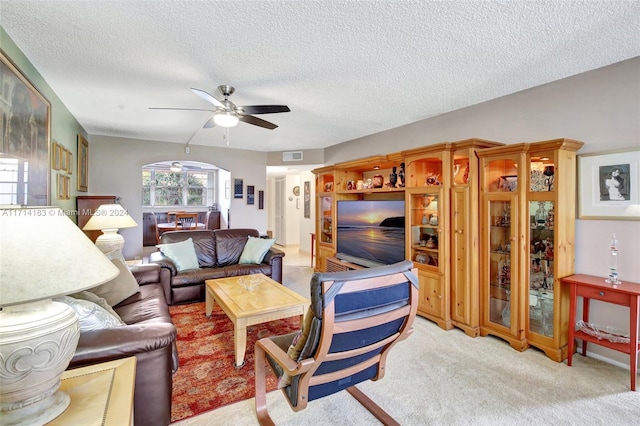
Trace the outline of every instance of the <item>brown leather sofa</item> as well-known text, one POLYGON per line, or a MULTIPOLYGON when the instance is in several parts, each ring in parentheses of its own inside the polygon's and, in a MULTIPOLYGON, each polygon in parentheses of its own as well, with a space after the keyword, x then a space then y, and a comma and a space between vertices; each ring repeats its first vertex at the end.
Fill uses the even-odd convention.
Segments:
POLYGON ((249 236, 259 237, 259 232, 254 229, 219 229, 211 230, 170 231, 162 234, 161 244, 177 243, 192 238, 200 268, 178 272, 175 264, 160 252, 155 252, 150 255, 150 262, 157 263, 170 272, 168 280, 162 282, 167 300, 171 304, 191 302, 204 300, 205 294, 205 280, 261 273, 282 284, 282 264, 284 252, 272 247, 266 255, 261 264, 238 264, 240 257, 249 236))
POLYGON ((77 350, 68 368, 75 368, 132 356, 137 358, 134 400, 134 425, 139 426, 161 426, 170 425, 171 418, 172 374, 178 369, 178 358, 175 344, 176 330, 170 316, 167 302, 160 281, 168 271, 155 264, 146 264, 130 268, 134 276, 140 285, 140 292, 124 300, 113 308, 127 325, 109 329, 81 332, 77 350))

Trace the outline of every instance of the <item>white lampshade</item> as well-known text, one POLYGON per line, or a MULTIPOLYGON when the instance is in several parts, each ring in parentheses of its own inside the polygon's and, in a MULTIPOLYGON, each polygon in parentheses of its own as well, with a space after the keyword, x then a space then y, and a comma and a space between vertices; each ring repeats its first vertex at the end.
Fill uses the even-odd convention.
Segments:
POLYGON ((118 249, 122 250, 124 243, 124 238, 118 233, 118 229, 138 226, 137 224, 120 204, 104 204, 99 206, 83 228, 83 230, 102 230, 103 234, 96 239, 96 246, 106 253, 118 249))
POLYGON ((77 317, 74 310, 65 304, 52 301, 52 298, 88 289, 106 282, 116 277, 119 270, 59 208, 40 207, 36 208, 0 208, 0 338, 0 424, 44 424, 61 414, 70 402, 69 396, 58 390, 61 376, 74 355, 80 332, 77 317))
POLYGON ((222 111, 214 114, 213 119, 216 124, 222 127, 233 127, 237 125, 239 121, 238 116, 234 113, 230 111, 222 111))

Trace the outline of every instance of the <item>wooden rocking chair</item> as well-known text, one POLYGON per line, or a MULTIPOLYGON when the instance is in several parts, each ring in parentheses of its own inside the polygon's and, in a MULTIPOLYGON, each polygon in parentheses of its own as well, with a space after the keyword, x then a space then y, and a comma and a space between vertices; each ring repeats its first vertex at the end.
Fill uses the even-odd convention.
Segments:
POLYGON ((255 401, 257 418, 261 425, 275 425, 268 413, 266 402, 266 361, 279 379, 279 386, 294 412, 305 409, 308 402, 346 389, 353 396, 379 420, 386 425, 400 425, 392 417, 354 386, 360 382, 380 379, 384 376, 386 359, 390 349, 399 341, 411 334, 418 303, 418 284, 417 271, 409 260, 392 265, 346 272, 316 273, 311 278, 311 304, 305 317, 301 332, 261 339, 255 345, 255 376, 256 390, 255 401))

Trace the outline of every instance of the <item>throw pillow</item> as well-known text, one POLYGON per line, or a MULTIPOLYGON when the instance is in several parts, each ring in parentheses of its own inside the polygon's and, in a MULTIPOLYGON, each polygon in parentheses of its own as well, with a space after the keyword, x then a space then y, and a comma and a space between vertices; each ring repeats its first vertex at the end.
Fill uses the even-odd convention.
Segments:
MULTIPOLYGON (((301 359, 300 355, 308 340, 314 315, 310 308, 306 312, 302 326, 293 339, 287 351, 287 355, 294 361, 300 361, 301 359)), ((279 378, 277 386, 278 389, 288 386, 291 382, 291 378, 285 371, 282 376, 279 378)))
POLYGON ((105 310, 96 304, 86 300, 76 299, 69 296, 63 296, 54 300, 64 303, 71 307, 77 314, 81 331, 88 331, 106 329, 118 327, 124 325, 121 321, 114 317, 105 310))
POLYGON ((105 310, 120 321, 122 325, 126 325, 121 319, 119 315, 113 309, 104 298, 100 297, 95 294, 88 291, 82 291, 77 293, 71 294, 69 296, 74 298, 88 301, 92 302, 96 304, 105 310))
POLYGON ((110 306, 114 306, 131 296, 139 292, 139 286, 135 278, 125 263, 118 258, 113 258, 112 262, 118 269, 121 272, 112 280, 93 288, 89 289, 90 292, 95 294, 100 297, 104 298, 110 306))
POLYGON ((266 239, 249 236, 239 260, 239 264, 257 264, 261 263, 265 256, 276 240, 274 239, 266 239))
POLYGON ((199 265, 197 255, 194 246, 192 238, 188 238, 188 239, 177 243, 165 244, 160 244, 156 246, 162 253, 174 262, 178 271, 182 271, 192 269, 198 269, 199 265))

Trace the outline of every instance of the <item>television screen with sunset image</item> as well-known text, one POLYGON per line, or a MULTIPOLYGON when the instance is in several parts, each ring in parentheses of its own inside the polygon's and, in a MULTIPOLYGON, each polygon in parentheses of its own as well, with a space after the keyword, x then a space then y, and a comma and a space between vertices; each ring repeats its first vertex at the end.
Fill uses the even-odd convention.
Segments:
POLYGON ((396 263, 405 259, 405 223, 404 200, 358 200, 356 201, 337 201, 337 257, 342 260, 369 267, 396 263))

